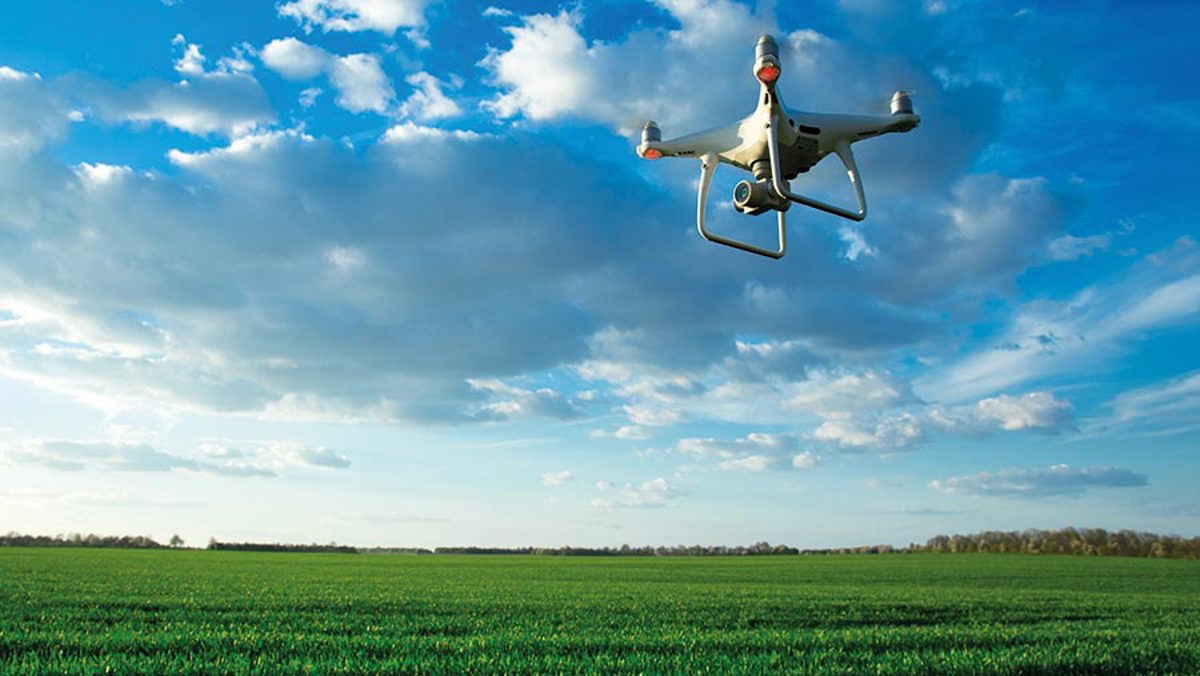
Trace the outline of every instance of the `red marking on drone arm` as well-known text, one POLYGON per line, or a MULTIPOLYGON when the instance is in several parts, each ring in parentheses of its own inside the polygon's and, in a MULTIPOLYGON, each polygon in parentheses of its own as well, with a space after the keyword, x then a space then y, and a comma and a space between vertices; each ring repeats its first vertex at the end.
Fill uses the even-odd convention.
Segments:
POLYGON ((765 83, 772 83, 776 81, 782 72, 779 67, 768 63, 758 70, 757 75, 759 80, 765 83))

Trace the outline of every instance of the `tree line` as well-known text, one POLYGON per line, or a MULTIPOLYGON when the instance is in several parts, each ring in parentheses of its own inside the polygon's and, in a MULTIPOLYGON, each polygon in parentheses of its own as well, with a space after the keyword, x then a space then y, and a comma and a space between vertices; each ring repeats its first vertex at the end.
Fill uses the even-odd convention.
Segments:
POLYGON ((239 542, 221 542, 211 538, 207 546, 207 550, 232 551, 283 552, 332 553, 355 554, 359 553, 358 549, 351 546, 339 545, 335 543, 325 544, 294 544, 239 542))
POLYGON ((947 553, 1017 553, 1200 559, 1200 537, 1186 538, 1176 535, 1162 535, 1125 529, 1111 532, 1101 528, 1081 528, 1068 527, 1057 530, 1028 529, 1023 531, 985 531, 970 535, 938 535, 929 539, 924 546, 914 544, 909 546, 909 551, 947 553))
POLYGON ((108 536, 93 534, 85 534, 73 533, 65 535, 61 534, 53 536, 37 535, 26 535, 10 532, 0 537, 0 546, 27 547, 90 547, 147 549, 156 548, 161 548, 165 546, 146 536, 108 536))
POLYGON ((801 550, 783 545, 772 545, 766 542, 760 542, 749 546, 698 545, 656 546, 632 546, 627 544, 616 547, 574 547, 566 546, 554 548, 548 547, 492 548, 474 547, 438 547, 430 551, 434 554, 496 554, 550 556, 728 556, 798 554, 801 550))
MULTIPOLYGON (((295 544, 209 541, 207 550, 235 551, 335 553, 463 555, 604 556, 733 556, 936 553, 1008 553, 1200 559, 1200 537, 1189 538, 1129 530, 1110 531, 1100 528, 1066 528, 1054 530, 1028 529, 1021 531, 985 531, 968 535, 936 535, 923 544, 913 543, 904 548, 885 544, 838 548, 804 549, 761 542, 747 546, 704 545, 589 547, 524 547, 508 548, 467 546, 434 548, 396 547, 359 548, 335 544, 295 544)), ((10 532, 0 537, 0 546, 57 547, 164 548, 168 547, 146 536, 105 536, 93 534, 27 535, 10 532)), ((170 539, 169 547, 182 546, 183 540, 177 534, 170 539)))

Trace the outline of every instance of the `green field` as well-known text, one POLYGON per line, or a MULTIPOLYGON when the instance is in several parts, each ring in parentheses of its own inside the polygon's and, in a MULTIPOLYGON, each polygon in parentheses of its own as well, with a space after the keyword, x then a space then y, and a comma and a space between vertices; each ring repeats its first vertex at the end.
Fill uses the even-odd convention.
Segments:
POLYGON ((1200 564, 1194 561, 1006 555, 924 555, 701 558, 612 558, 270 554, 227 552, 0 548, 0 674, 145 673, 878 673, 883 674, 1200 673, 1200 564))

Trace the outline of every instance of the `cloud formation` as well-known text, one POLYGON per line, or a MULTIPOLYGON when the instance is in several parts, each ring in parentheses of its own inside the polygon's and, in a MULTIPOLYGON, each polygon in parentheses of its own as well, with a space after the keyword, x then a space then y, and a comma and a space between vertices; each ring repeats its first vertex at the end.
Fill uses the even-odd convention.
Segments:
POLYGON ((561 486, 575 479, 574 473, 568 469, 562 471, 542 473, 541 478, 543 485, 551 487, 561 486))
POLYGON ((182 469, 230 477, 273 477, 290 468, 305 467, 344 469, 350 466, 349 458, 326 448, 315 448, 289 443, 274 442, 254 447, 247 451, 206 443, 200 450, 203 459, 159 450, 148 444, 116 441, 32 440, 18 446, 0 449, 0 456, 12 464, 40 466, 63 471, 163 472, 182 469))
POLYGON ((1123 430, 1133 427, 1143 430, 1148 429, 1155 435, 1176 435, 1200 429, 1200 370, 1194 370, 1145 386, 1121 392, 1105 404, 1111 415, 1088 421, 1092 432, 1100 432, 1096 428, 1112 427, 1123 430))
POLYGON ((25 157, 43 148, 47 142, 61 139, 72 122, 81 119, 81 114, 71 108, 65 96, 45 82, 39 74, 19 71, 7 66, 0 65, 0 159, 7 157, 25 157))
POLYGON ((220 58, 214 68, 209 69, 200 45, 190 43, 180 34, 172 42, 179 54, 174 67, 181 79, 175 83, 152 78, 142 79, 124 88, 88 75, 66 76, 56 84, 80 100, 82 106, 106 122, 138 125, 158 123, 195 135, 218 134, 227 137, 236 137, 273 123, 277 116, 261 86, 252 74, 253 68, 246 59, 245 48, 237 47, 232 55, 220 58))
POLYGON ((550 388, 540 388, 532 390, 511 386, 497 379, 469 379, 468 382, 474 390, 488 393, 492 400, 482 406, 482 410, 485 416, 500 420, 505 420, 530 417, 547 417, 566 420, 578 417, 581 413, 577 405, 569 400, 560 393, 550 388))
POLYGON ((601 491, 601 495, 590 500, 592 508, 599 510, 630 509, 652 509, 666 507, 670 501, 675 499, 681 494, 664 478, 660 477, 640 484, 626 484, 622 486, 614 486, 606 482, 597 483, 597 489, 601 491))
POLYGON ((753 432, 743 437, 731 440, 722 440, 714 438, 684 438, 676 442, 674 451, 691 455, 698 461, 715 459, 717 469, 728 470, 761 471, 773 469, 811 469, 821 464, 821 456, 810 450, 801 451, 804 441, 801 437, 794 435, 753 432))
POLYGON ((425 25, 424 12, 430 0, 293 0, 277 4, 279 16, 293 18, 308 31, 318 28, 325 32, 338 31, 346 32, 375 31, 391 36, 400 27, 419 27, 425 25))
MULTIPOLYGON (((341 56, 294 38, 289 37, 271 41, 261 49, 261 58, 267 67, 292 80, 309 80, 323 74, 337 93, 336 102, 338 106, 352 113, 373 112, 379 114, 387 112, 394 102, 395 92, 390 79, 383 69, 381 59, 375 54, 358 53, 341 56)), ((445 104, 435 100, 432 105, 440 105, 443 111, 445 104)))
POLYGON ((975 404, 973 414, 976 419, 984 423, 994 423, 1004 430, 1011 431, 1026 429, 1058 430, 1071 419, 1071 408, 1070 403, 1055 398, 1052 394, 1045 392, 1032 392, 1020 397, 1002 395, 981 400, 975 404))
POLYGON ((1084 368, 1096 368, 1127 352, 1153 331, 1184 325, 1195 325, 1200 316, 1200 260, 1195 242, 1185 235, 1167 248, 1146 257, 1121 278, 1089 286, 1062 300, 1037 299, 1016 307, 994 344, 977 348, 916 382, 918 390, 946 401, 979 396, 1084 368))
POLYGON ((1064 464, 1058 464, 1045 469, 1010 469, 991 472, 985 472, 931 481, 929 487, 939 492, 964 495, 989 496, 1012 496, 1043 497, 1076 495, 1094 488, 1140 487, 1150 485, 1145 475, 1118 467, 1074 467, 1064 464))

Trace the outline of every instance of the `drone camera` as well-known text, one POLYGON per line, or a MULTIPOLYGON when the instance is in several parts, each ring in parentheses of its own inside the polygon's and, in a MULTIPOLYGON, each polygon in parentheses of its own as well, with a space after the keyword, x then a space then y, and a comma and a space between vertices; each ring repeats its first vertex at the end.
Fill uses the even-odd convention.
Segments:
POLYGON ((790 202, 776 193, 772 187, 770 181, 755 181, 743 180, 735 185, 733 193, 733 200, 735 208, 738 212, 753 215, 759 215, 770 209, 785 211, 790 207, 790 202))

